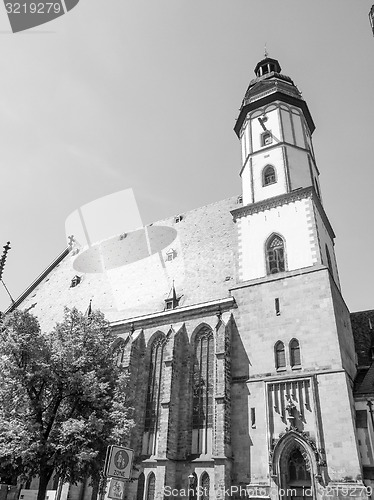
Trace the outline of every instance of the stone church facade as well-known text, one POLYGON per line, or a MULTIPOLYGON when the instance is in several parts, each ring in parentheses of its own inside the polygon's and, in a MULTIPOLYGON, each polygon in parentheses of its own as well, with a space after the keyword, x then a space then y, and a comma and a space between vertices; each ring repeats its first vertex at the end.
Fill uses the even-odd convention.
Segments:
MULTIPOLYGON (((312 143, 314 124, 307 104, 292 80, 281 73, 279 62, 266 56, 255 68, 255 77, 249 84, 234 128, 242 147, 242 194, 153 224, 152 228, 166 228, 173 237, 162 250, 142 259, 96 272, 88 272, 77 262, 84 249, 69 247, 16 302, 14 307, 31 308, 46 330, 62 317, 64 305, 86 310, 89 300, 108 317, 122 347, 121 363, 128 368, 136 406, 136 426, 131 440, 138 463, 132 481, 127 484, 126 499, 148 500, 187 495, 190 499, 223 497, 278 498, 366 497, 374 464, 371 442, 372 422, 367 403, 374 391, 371 381, 371 331, 354 339, 349 312, 341 293, 334 247, 334 232, 323 207, 318 170, 312 143), (356 427, 355 395, 361 423, 367 427, 356 427), (356 353, 358 343, 363 354, 361 366, 356 353), (360 385, 356 377, 358 365, 362 367, 360 385)), ((116 237, 112 250, 117 256, 133 245, 136 252, 137 239, 130 234, 116 237)), ((64 487, 71 500, 89 498, 89 487, 64 487)))

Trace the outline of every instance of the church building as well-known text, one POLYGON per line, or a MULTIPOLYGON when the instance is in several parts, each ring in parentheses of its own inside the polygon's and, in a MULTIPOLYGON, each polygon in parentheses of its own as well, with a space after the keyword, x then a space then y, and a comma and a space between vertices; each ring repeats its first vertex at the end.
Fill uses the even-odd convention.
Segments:
MULTIPOLYGON (((190 499, 241 498, 275 500, 284 497, 321 499, 351 497, 367 498, 374 475, 373 445, 374 363, 374 344, 371 339, 374 316, 371 311, 351 316, 357 335, 352 330, 350 314, 342 296, 334 247, 335 234, 324 208, 312 138, 315 125, 307 104, 291 78, 283 74, 278 61, 267 56, 255 66, 255 78, 249 82, 234 129, 241 145, 242 161, 238 167, 242 182, 242 194, 154 223, 142 229, 110 238, 111 265, 96 268, 83 249, 70 245, 11 307, 30 308, 46 331, 62 318, 64 305, 85 311, 91 298, 93 308, 102 310, 123 345, 121 362, 130 372, 130 389, 136 396, 136 423, 131 444, 138 462, 125 496, 129 500, 151 500, 186 496, 190 499), (159 232, 165 247, 124 265, 114 264, 116 258, 141 244, 141 240, 159 232)), ((64 487, 68 500, 89 500, 89 486, 64 487)))

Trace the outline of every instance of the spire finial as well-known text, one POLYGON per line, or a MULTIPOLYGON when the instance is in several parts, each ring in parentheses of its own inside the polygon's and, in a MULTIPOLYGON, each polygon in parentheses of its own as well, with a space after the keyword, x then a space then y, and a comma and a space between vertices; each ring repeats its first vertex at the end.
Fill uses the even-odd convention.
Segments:
POLYGON ((265 41, 264 55, 266 59, 268 56, 268 54, 267 45, 265 41))

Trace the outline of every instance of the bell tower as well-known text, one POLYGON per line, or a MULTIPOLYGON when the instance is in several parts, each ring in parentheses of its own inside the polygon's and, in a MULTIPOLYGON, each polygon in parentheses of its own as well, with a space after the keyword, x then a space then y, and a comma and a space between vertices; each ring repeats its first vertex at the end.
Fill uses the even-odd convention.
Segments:
POLYGON ((353 413, 352 390, 356 369, 356 358, 348 310, 341 295, 334 249, 334 233, 322 204, 318 170, 312 143, 312 136, 315 126, 306 102, 291 78, 282 74, 279 62, 267 56, 255 66, 255 78, 249 83, 234 129, 241 142, 242 152, 242 206, 231 211, 237 228, 237 281, 230 291, 237 305, 236 325, 238 333, 232 344, 232 444, 235 458, 231 474, 235 483, 272 500, 292 497, 323 500, 332 490, 335 497, 342 499, 347 491, 347 496, 367 496, 361 481, 362 473, 353 413), (249 440, 245 442, 243 429, 248 429, 249 440))
POLYGON ((256 78, 251 81, 245 94, 234 129, 241 142, 242 156, 242 165, 241 169, 243 209, 235 212, 234 217, 238 216, 239 234, 243 250, 242 258, 239 262, 239 280, 257 279, 273 273, 291 271, 321 264, 329 267, 332 276, 339 287, 339 281, 334 249, 334 233, 322 206, 319 173, 313 149, 312 136, 315 126, 306 102, 291 78, 282 74, 279 61, 266 57, 255 66, 256 78))

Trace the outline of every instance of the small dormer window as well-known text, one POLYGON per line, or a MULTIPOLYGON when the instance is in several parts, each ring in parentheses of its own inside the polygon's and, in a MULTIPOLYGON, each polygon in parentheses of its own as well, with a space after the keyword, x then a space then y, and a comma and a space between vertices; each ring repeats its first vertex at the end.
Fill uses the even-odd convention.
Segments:
POLYGON ((176 291, 173 282, 173 286, 170 292, 168 297, 165 300, 165 306, 164 310, 171 310, 176 308, 179 304, 179 302, 183 295, 177 297, 176 291))
POLYGON ((262 134, 261 135, 261 145, 263 146, 267 146, 271 144, 272 144, 273 141, 271 132, 269 131, 267 131, 262 134))
POLYGON ((173 249, 171 249, 166 252, 166 261, 171 261, 175 259, 177 255, 177 252, 173 249))
POLYGON ((172 297, 165 299, 165 310, 170 310, 175 309, 178 305, 179 307, 179 302, 181 298, 180 296, 178 299, 174 293, 172 297))
POLYGON ((183 216, 181 215, 179 215, 175 217, 174 222, 177 223, 181 222, 183 220, 183 216))
POLYGON ((71 281, 71 283, 70 287, 73 288, 79 285, 81 281, 81 277, 77 275, 76 276, 75 275, 71 281))
POLYGON ((165 302, 165 309, 168 310, 174 309, 175 305, 174 307, 174 303, 172 297, 171 299, 166 299, 165 302))

